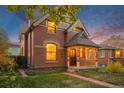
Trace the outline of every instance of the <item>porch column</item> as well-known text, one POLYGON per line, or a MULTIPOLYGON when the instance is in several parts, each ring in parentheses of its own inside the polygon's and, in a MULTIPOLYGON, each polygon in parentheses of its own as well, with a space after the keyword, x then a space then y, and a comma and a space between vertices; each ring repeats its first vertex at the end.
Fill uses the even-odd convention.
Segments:
POLYGON ((96 67, 98 67, 98 61, 96 61, 96 67))
POLYGON ((69 57, 67 57, 67 66, 69 69, 69 57))
POLYGON ((77 48, 77 61, 76 59, 77 63, 76 61, 77 64, 76 65, 78 69, 80 66, 80 56, 79 58, 80 54, 80 48, 77 48))

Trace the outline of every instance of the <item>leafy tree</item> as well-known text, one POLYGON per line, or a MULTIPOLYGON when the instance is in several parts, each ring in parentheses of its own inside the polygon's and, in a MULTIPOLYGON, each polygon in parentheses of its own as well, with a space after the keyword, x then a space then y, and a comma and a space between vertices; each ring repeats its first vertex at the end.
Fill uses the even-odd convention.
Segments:
POLYGON ((6 32, 5 33, 4 29, 0 28, 0 55, 5 55, 7 53, 8 45, 8 36, 6 32))
POLYGON ((49 20, 54 21, 57 25, 59 21, 63 22, 67 22, 67 17, 67 15, 69 20, 68 21, 72 21, 72 22, 76 21, 77 17, 76 18, 77 14, 81 8, 81 6, 64 5, 62 5, 49 6, 41 5, 32 5, 20 6, 16 5, 14 6, 7 6, 7 11, 8 9, 11 13, 12 12, 16 13, 20 11, 20 12, 24 11, 23 12, 28 20, 36 20, 37 18, 35 14, 36 10, 39 14, 40 15, 47 14, 51 15, 49 16, 49 20))
POLYGON ((4 29, 0 28, 0 71, 5 71, 3 70, 11 71, 12 72, 14 68, 15 65, 14 64, 13 59, 7 56, 8 54, 7 49, 8 51, 8 36, 6 32, 5 33, 4 29))

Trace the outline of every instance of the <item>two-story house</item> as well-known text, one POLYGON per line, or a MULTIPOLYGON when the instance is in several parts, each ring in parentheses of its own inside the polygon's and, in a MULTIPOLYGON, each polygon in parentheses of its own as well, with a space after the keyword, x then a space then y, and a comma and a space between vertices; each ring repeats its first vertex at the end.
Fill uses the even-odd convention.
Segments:
POLYGON ((49 20, 47 15, 44 15, 43 17, 36 21, 35 21, 31 24, 30 24, 26 27, 27 26, 22 26, 20 34, 20 43, 21 47, 20 48, 21 52, 21 56, 25 56, 27 59, 27 63, 29 67, 35 69, 39 68, 42 69, 47 68, 58 67, 79 68, 85 68, 96 67, 96 53, 97 49, 99 46, 93 42, 88 38, 89 34, 84 26, 84 24, 79 20, 75 21, 77 22, 70 23, 72 22, 65 23, 61 22, 57 25, 55 25, 55 23, 49 20))

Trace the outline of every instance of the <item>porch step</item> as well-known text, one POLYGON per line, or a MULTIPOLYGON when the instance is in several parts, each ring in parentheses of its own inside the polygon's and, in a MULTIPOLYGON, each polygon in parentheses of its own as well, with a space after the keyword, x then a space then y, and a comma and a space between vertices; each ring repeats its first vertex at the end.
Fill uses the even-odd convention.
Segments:
POLYGON ((78 70, 73 68, 68 68, 69 69, 66 71, 70 72, 74 72, 78 70))
POLYGON ((69 69, 66 71, 71 72, 75 72, 75 70, 73 69, 69 69))

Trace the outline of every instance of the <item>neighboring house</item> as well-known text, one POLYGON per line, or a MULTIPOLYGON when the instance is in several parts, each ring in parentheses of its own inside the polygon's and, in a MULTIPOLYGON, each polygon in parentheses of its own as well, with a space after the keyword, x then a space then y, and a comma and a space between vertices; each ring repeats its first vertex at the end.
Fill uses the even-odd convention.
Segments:
POLYGON ((45 68, 60 67, 64 67, 85 68, 96 67, 97 58, 96 57, 96 53, 97 49, 99 46, 93 42, 88 38, 89 34, 86 30, 84 26, 79 19, 76 22, 72 23, 63 23, 61 22, 57 25, 55 25, 55 23, 50 21, 47 19, 48 17, 49 16, 45 15, 43 17, 38 20, 27 26, 26 25, 26 24, 21 27, 20 36, 20 42, 21 56, 25 56, 27 58, 27 62, 29 67, 34 69, 41 68, 39 69, 45 68))
POLYGON ((108 64, 108 62, 114 62, 118 61, 119 62, 123 65, 124 65, 124 50, 122 49, 110 46, 101 44, 102 45, 98 45, 102 48, 99 48, 98 53, 98 65, 100 66, 104 66, 108 64))
POLYGON ((13 43, 9 43, 9 45, 8 52, 10 56, 19 56, 20 54, 20 46, 17 44, 13 43))

